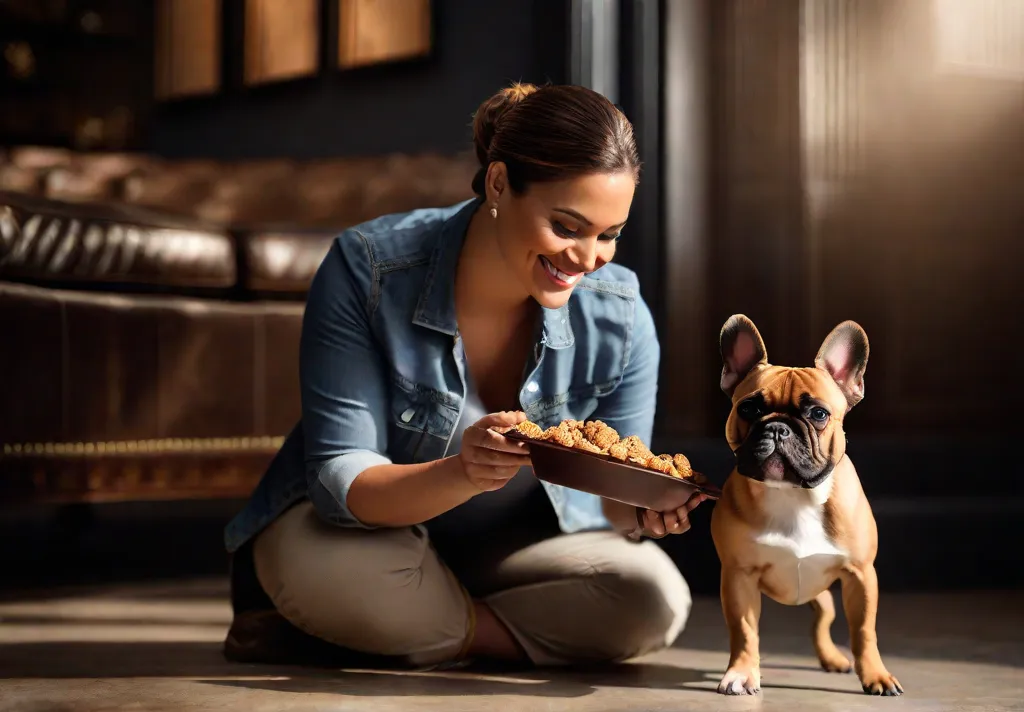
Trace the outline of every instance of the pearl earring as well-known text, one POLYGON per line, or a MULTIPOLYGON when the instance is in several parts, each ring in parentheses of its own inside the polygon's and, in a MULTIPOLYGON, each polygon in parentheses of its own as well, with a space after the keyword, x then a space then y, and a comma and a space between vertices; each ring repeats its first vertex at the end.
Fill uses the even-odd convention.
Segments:
POLYGON ((491 207, 489 212, 492 218, 496 219, 498 215, 498 212, 496 207, 491 207))

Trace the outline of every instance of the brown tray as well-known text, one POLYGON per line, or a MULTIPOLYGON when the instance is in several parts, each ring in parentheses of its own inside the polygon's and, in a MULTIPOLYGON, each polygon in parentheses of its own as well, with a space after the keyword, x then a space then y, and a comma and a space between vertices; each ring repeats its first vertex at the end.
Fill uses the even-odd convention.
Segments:
POLYGON ((660 512, 673 510, 683 505, 696 490, 702 492, 716 500, 722 491, 711 483, 697 484, 691 480, 675 477, 635 465, 619 461, 609 456, 571 448, 552 442, 532 439, 516 431, 505 433, 508 439, 527 443, 530 447, 530 455, 535 474, 539 479, 558 485, 660 512))

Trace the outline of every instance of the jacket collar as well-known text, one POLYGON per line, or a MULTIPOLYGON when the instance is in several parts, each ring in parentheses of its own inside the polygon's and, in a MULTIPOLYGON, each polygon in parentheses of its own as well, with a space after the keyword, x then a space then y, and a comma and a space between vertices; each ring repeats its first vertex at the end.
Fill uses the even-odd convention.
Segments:
MULTIPOLYGON (((482 202, 481 198, 474 198, 459 205, 457 211, 443 223, 429 261, 424 287, 413 316, 413 323, 454 337, 458 329, 455 308, 455 277, 459 257, 471 219, 482 202)), ((550 348, 558 349, 574 345, 574 335, 571 328, 568 305, 556 309, 542 309, 542 330, 541 343, 550 348)))

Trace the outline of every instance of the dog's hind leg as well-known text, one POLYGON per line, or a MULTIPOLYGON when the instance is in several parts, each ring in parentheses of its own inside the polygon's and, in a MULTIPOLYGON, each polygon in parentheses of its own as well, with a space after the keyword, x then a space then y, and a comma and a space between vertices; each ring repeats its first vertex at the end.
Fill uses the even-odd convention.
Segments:
POLYGON ((852 673, 853 667, 849 659, 838 650, 831 636, 831 628, 836 616, 834 601, 831 591, 826 588, 813 599, 809 604, 814 612, 814 620, 812 626, 812 640, 821 666, 826 672, 852 673))

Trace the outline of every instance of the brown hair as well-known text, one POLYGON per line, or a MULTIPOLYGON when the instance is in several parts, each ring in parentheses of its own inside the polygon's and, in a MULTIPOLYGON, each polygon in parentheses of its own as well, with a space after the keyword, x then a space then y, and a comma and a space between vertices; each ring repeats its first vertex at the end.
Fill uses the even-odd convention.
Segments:
POLYGON ((530 183, 563 180, 586 174, 630 171, 638 179, 640 166, 632 126, 624 114, 602 95, 585 87, 570 85, 551 85, 538 88, 531 84, 518 83, 497 93, 482 103, 475 114, 473 126, 475 150, 481 166, 473 181, 473 191, 484 197, 486 172, 491 162, 502 162, 506 165, 510 189, 515 193, 522 193, 530 183))

